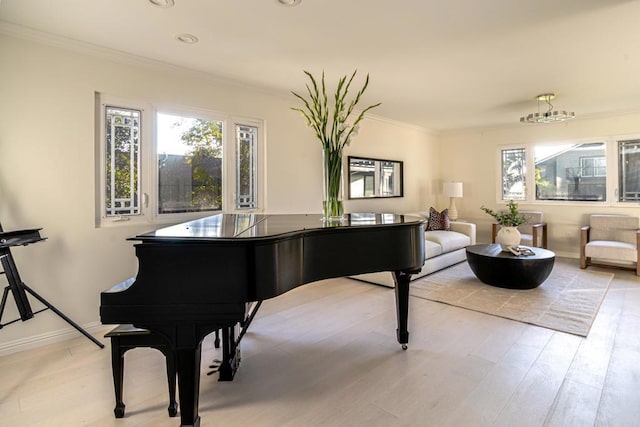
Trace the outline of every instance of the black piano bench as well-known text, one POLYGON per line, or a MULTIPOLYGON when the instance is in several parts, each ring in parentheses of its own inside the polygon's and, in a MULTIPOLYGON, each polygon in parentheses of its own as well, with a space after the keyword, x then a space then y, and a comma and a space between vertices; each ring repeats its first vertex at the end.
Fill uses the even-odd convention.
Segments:
POLYGON ((168 412, 171 417, 176 416, 178 405, 175 398, 176 392, 176 370, 174 353, 171 349, 169 342, 161 336, 146 329, 137 328, 129 324, 124 324, 118 326, 106 334, 104 338, 110 338, 112 355, 112 368, 114 384, 116 405, 114 409, 115 418, 124 418, 125 406, 123 399, 124 357, 125 352, 131 349, 142 347, 147 347, 154 348, 162 352, 166 359, 166 365, 169 393, 169 401, 168 412))

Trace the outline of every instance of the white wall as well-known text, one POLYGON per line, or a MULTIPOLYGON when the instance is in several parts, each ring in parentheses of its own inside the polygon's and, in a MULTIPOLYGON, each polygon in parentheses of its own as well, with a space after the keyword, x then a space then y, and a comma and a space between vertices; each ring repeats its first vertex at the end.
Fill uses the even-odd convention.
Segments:
MULTIPOLYGON (((265 120, 267 137, 267 210, 274 213, 295 212, 321 212, 321 147, 298 115, 288 108, 296 103, 292 96, 280 96, 173 68, 79 51, 0 35, 0 220, 6 231, 41 226, 48 241, 13 251, 22 279, 77 322, 85 326, 98 325, 99 292, 136 273, 137 266, 131 242, 125 238, 157 227, 149 226, 96 229, 94 222, 95 182, 94 92, 101 92, 120 97, 203 108, 265 120)), ((405 198, 346 202, 347 211, 404 212, 424 209, 434 198, 433 185, 440 173, 435 136, 425 130, 372 117, 362 122, 360 134, 345 153, 405 161, 405 198)), ((68 325, 50 312, 45 312, 26 322, 9 326, 0 330, 0 353, 26 347, 68 329, 68 325)), ((11 298, 3 322, 16 316, 11 298)), ((304 85, 304 76, 301 71, 299 86, 304 85)))
MULTIPOLYGON (((445 133, 440 136, 441 149, 442 174, 444 180, 464 181, 464 198, 459 200, 457 205, 460 216, 478 224, 478 239, 481 243, 490 241, 492 218, 481 211, 480 206, 496 207, 497 192, 496 188, 500 178, 498 157, 500 146, 512 144, 552 142, 560 142, 567 139, 574 139, 640 134, 640 113, 630 113, 616 116, 595 118, 577 118, 569 122, 544 125, 528 125, 516 123, 512 126, 489 129, 471 129, 445 133)), ((625 207, 610 207, 584 203, 526 204, 522 202, 518 204, 521 209, 543 211, 548 224, 549 240, 549 248, 562 256, 579 257, 579 227, 588 224, 588 215, 594 213, 614 213, 635 215, 640 216, 640 205, 636 204, 625 207)))

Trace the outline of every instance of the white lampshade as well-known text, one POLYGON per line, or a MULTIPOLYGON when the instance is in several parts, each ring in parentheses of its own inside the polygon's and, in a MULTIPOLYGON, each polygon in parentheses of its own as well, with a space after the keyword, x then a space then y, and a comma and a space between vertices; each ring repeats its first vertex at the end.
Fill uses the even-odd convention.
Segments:
POLYGON ((463 197, 463 182, 444 182, 443 185, 443 196, 448 197, 454 197, 459 198, 463 197))

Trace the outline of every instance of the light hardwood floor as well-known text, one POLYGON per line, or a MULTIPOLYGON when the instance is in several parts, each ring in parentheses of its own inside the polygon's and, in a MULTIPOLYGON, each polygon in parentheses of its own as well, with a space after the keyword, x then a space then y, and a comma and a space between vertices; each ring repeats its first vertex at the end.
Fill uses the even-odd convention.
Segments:
MULTIPOLYGON (((209 338, 204 342, 200 405, 203 426, 640 426, 640 280, 630 273, 618 271, 587 339, 412 297, 410 303, 410 346, 403 352, 395 340, 395 302, 392 290, 347 279, 334 279, 307 285, 265 303, 242 343, 242 364, 234 382, 217 382, 215 376, 206 376, 206 363, 218 355, 209 338)), ((167 392, 163 356, 156 350, 138 349, 126 353, 125 395, 126 417, 115 420, 112 410, 114 403, 109 349, 101 350, 80 335, 71 340, 0 358, 0 426, 177 426, 180 419, 167 417, 167 392)))

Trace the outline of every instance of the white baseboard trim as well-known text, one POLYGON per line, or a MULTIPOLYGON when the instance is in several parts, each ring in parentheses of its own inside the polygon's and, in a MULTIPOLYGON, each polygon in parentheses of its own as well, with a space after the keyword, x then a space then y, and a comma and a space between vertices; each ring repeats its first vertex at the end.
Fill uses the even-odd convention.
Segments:
MULTIPOLYGON (((32 336, 0 344, 0 356, 3 356, 18 352, 43 346, 52 343, 65 341, 80 336, 87 340, 88 343, 95 346, 95 344, 91 342, 78 331, 71 327, 46 333, 32 336)), ((106 328, 112 327, 112 325, 105 326, 98 321, 94 321, 80 326, 90 334, 99 333, 106 328)))

